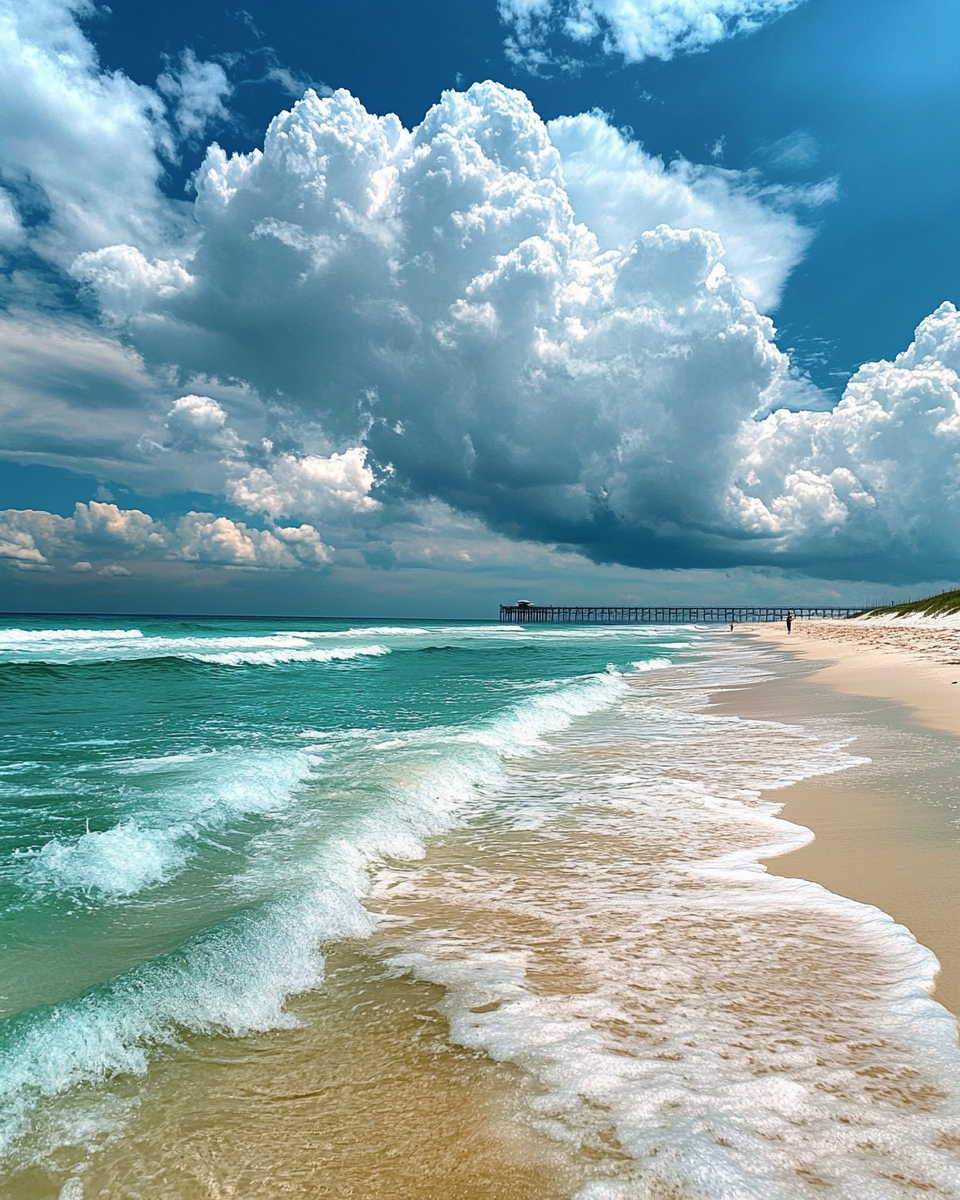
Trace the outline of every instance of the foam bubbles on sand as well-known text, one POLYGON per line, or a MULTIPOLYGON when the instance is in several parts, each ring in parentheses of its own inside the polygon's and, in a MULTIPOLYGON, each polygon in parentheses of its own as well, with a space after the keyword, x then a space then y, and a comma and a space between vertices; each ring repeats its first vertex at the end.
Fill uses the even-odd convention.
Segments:
MULTIPOLYGON (((529 1119, 596 1165, 596 1181, 582 1192, 582 1200, 669 1197, 726 1200, 834 1196, 852 1200, 893 1200, 906 1194, 956 1195, 960 1189, 960 1061, 953 1018, 929 997, 936 961, 903 929, 877 910, 834 896, 815 884, 766 875, 756 859, 804 843, 810 833, 780 820, 759 791, 857 763, 841 741, 825 744, 796 727, 710 715, 696 706, 710 671, 679 671, 652 697, 648 678, 612 713, 580 725, 558 740, 551 764, 538 763, 539 821, 527 825, 498 816, 429 856, 422 868, 394 869, 378 878, 374 901, 393 931, 385 937, 394 969, 446 987, 444 1007, 454 1041, 523 1068, 537 1082, 529 1119)), ((516 810, 528 805, 533 775, 519 768, 514 781, 516 810)), ((715 678, 736 679, 737 663, 728 661, 715 678)))
MULTIPOLYGON (((246 844, 247 867, 231 880, 231 892, 247 903, 237 915, 197 934, 176 951, 150 960, 58 1008, 29 1011, 7 1022, 0 1072, 0 1154, 19 1146, 24 1136, 35 1136, 34 1119, 43 1100, 62 1095, 80 1083, 147 1071, 152 1048, 177 1041, 182 1031, 216 1031, 233 1035, 296 1024, 284 1007, 288 995, 317 986, 323 977, 322 946, 333 939, 367 937, 375 926, 363 903, 371 871, 388 859, 421 857, 426 839, 493 805, 488 786, 499 778, 505 760, 543 748, 542 737, 615 702, 626 688, 621 676, 607 673, 552 685, 541 694, 522 699, 499 716, 464 725, 407 731, 391 739, 399 745, 379 759, 369 752, 382 731, 349 730, 328 735, 325 751, 337 758, 337 791, 329 805, 321 787, 310 804, 298 804, 246 844)), ((228 814, 288 806, 317 759, 306 751, 206 755, 206 784, 199 787, 196 761, 185 756, 179 767, 191 770, 190 786, 164 792, 164 826, 127 822, 101 834, 87 832, 68 845, 57 841, 22 862, 29 885, 40 889, 81 888, 111 900, 166 878, 194 835, 224 826, 228 814)), ((163 768, 163 760, 131 760, 126 767, 133 777, 163 768)))

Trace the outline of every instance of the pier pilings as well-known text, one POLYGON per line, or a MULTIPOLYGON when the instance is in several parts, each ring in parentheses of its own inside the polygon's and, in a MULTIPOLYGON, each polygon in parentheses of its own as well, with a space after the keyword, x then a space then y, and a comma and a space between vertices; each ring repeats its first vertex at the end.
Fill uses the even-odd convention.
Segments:
POLYGON ((831 606, 603 606, 546 606, 529 603, 500 606, 500 623, 511 624, 723 624, 764 623, 784 621, 789 613, 796 619, 812 618, 848 618, 865 610, 860 608, 831 606))

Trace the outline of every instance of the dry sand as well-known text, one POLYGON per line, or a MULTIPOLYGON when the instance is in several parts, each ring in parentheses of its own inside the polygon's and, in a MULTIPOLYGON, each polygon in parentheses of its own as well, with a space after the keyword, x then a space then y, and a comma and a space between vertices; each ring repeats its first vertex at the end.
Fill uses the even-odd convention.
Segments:
POLYGON ((844 693, 896 701, 913 710, 914 719, 924 726, 960 736, 960 629, 933 624, 900 626, 866 621, 819 620, 795 622, 789 637, 783 625, 759 625, 750 629, 754 636, 766 641, 773 641, 810 660, 826 664, 812 676, 813 681, 844 693))
POLYGON ((798 670, 792 675, 727 698, 726 704, 739 714, 802 722, 835 713, 838 727, 858 720, 861 730, 851 751, 869 755, 874 765, 796 784, 775 797, 786 801, 782 817, 813 829, 817 839, 801 850, 766 862, 771 873, 814 880, 835 892, 879 907, 909 928, 941 961, 935 997, 960 1017, 960 681, 960 630, 940 627, 894 627, 864 622, 797 621, 789 638, 783 625, 750 627, 749 636, 788 652, 798 670))

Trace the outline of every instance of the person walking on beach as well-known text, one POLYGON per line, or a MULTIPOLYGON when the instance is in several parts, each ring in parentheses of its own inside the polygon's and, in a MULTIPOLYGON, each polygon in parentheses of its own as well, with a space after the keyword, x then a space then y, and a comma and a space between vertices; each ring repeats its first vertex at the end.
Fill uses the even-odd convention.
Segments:
POLYGON ((786 625, 787 633, 790 634, 792 628, 793 618, 793 613, 788 611, 786 618, 786 625))

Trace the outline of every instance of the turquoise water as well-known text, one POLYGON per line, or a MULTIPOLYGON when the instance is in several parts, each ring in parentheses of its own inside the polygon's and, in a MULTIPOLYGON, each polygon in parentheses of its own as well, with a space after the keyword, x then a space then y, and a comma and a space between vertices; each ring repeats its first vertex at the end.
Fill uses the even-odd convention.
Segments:
POLYGON ((0 676, 4 693, 0 899, 4 913, 0 1079, 4 1148, 14 1146, 42 1095, 115 1072, 144 1070, 149 1045, 173 1038, 179 1026, 241 1033, 285 1023, 284 997, 318 983, 321 941, 368 931, 371 922, 360 904, 371 866, 390 856, 417 856, 426 837, 483 809, 504 756, 535 749, 541 736, 614 702, 634 661, 663 658, 662 637, 648 631, 539 632, 479 625, 373 625, 315 622, 86 620, 17 622, 0 630, 0 676))
MULTIPOLYGON (((222 1046, 260 1045, 265 1031, 296 1031, 303 998, 324 987, 324 959, 346 943, 368 947, 354 995, 341 981, 325 1001, 346 1017, 361 1001, 385 1012, 404 993, 444 997, 383 1034, 381 1053, 441 1014, 447 1032, 433 1059, 457 1047, 513 1068, 519 1126, 555 1143, 571 1182, 525 1194, 611 1200, 902 1196, 904 1178, 940 1195, 960 1195, 960 1062, 952 1018, 927 996, 936 962, 886 916, 808 883, 765 875, 756 860, 803 843, 810 834, 776 818, 775 790, 797 780, 861 765, 837 722, 821 731, 712 713, 715 692, 777 674, 778 656, 722 631, 692 628, 512 627, 446 624, 48 618, 0 625, 0 905, 0 1166, 19 1197, 275 1195, 262 1156, 291 1138, 284 1194, 321 1195, 317 1162, 294 1150, 302 1116, 271 1125, 258 1146, 249 1130, 234 1162, 180 1186, 182 1124, 205 1079, 192 1046, 206 1035, 222 1046), (156 1175, 150 1189, 137 1184, 147 1162, 156 1175)), ((299 1064, 337 1062, 338 1035, 320 1030, 309 1052, 289 1050, 272 1114, 304 1102, 299 1064)), ((216 1132, 222 1114, 206 1105, 203 1119, 216 1132)), ((234 1053, 209 1051, 218 1070, 234 1053)))

